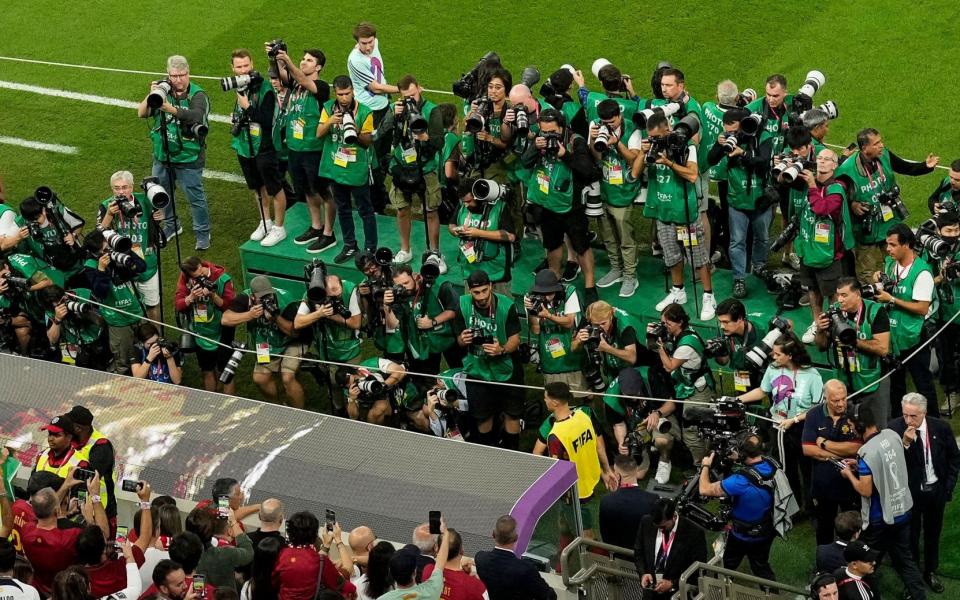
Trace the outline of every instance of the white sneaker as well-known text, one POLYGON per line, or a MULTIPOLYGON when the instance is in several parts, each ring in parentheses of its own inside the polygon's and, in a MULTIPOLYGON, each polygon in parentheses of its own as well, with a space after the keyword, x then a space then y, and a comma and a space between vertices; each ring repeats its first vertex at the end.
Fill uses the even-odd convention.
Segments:
POLYGON ((259 222, 258 226, 255 230, 248 238, 252 241, 260 241, 264 239, 268 234, 271 230, 273 226, 272 220, 268 220, 259 222))
POLYGON ((445 261, 442 256, 438 256, 439 262, 439 271, 440 275, 447 273, 448 269, 447 265, 445 261))
POLYGON ((700 317, 701 321, 709 321, 715 318, 717 303, 713 293, 704 293, 702 297, 702 307, 700 317))
POLYGON ((658 465, 655 480, 660 484, 665 484, 669 482, 670 477, 672 470, 672 464, 661 459, 658 465))
POLYGON ((687 300, 686 292, 684 288, 679 288, 673 287, 667 296, 659 303, 655 307, 658 312, 662 311, 669 305, 673 303, 682 304, 680 305, 686 304, 687 300))
POLYGON ((805 344, 814 344, 817 331, 816 321, 814 321, 805 331, 802 336, 801 341, 805 344))
POLYGON ((280 226, 273 226, 268 234, 264 237, 260 243, 264 247, 270 247, 276 245, 287 237, 287 233, 284 227, 280 226))
POLYGON ((412 260, 412 252, 408 251, 400 250, 395 254, 393 259, 393 263, 398 265, 402 264, 406 264, 412 260))

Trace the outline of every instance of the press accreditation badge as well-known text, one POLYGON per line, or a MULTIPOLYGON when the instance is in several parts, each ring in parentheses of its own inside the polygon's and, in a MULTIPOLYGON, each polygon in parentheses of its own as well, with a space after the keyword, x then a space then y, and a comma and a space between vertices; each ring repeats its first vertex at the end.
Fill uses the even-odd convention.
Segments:
POLYGON ((73 365, 76 363, 75 358, 78 354, 79 348, 76 344, 60 343, 62 363, 73 365))
POLYGON ((820 222, 816 224, 814 236, 814 242, 824 244, 829 243, 830 225, 827 223, 820 222))
POLYGON ((685 247, 696 247, 699 243, 697 236, 696 230, 694 226, 677 226, 677 240, 685 247))
POLYGON ((880 206, 883 223, 884 222, 890 221, 894 216, 892 208, 886 205, 881 203, 880 206))
POLYGON ((468 263, 473 263, 477 261, 477 257, 473 241, 468 241, 461 244, 461 250, 468 263))
POLYGON ((545 171, 541 170, 536 174, 539 189, 542 194, 549 194, 549 177, 545 171))
POLYGON ((411 164, 416 162, 417 158, 417 154, 415 146, 411 146, 410 148, 404 149, 403 148, 402 152, 403 159, 406 164, 411 164))
POLYGON ((733 373, 735 390, 739 392, 747 392, 750 388, 750 373, 747 371, 736 371, 733 373))
POLYGON ((349 163, 356 162, 357 158, 356 149, 348 147, 340 147, 336 152, 334 161, 335 165, 345 169, 349 163))
POLYGON ((261 127, 259 123, 251 122, 249 125, 250 136, 255 137, 260 137, 261 133, 261 127))
POLYGON ((300 118, 292 122, 293 138, 297 140, 304 140, 304 129, 305 123, 304 119, 300 118))
POLYGON ((206 303, 197 303, 194 308, 194 323, 206 323, 210 321, 206 303))
POLYGON ((557 359, 561 358, 566 355, 565 349, 560 339, 556 337, 547 340, 546 347, 552 358, 557 359))
POLYGON ((607 183, 611 185, 623 185, 623 172, 622 167, 618 164, 608 164, 607 169, 607 183))
POLYGON ((268 343, 258 343, 256 347, 257 359, 257 364, 267 364, 271 361, 270 352, 270 348, 268 343))

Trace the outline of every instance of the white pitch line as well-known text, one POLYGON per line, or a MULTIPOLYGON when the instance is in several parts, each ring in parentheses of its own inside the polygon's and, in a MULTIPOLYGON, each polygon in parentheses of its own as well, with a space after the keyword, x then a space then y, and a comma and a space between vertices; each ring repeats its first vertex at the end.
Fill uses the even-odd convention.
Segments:
MULTIPOLYGON (((56 97, 130 109, 138 108, 138 103, 126 100, 90 94, 81 93, 58 89, 0 80, 0 89, 6 89, 27 92, 42 95, 56 97)), ((231 119, 228 115, 210 114, 208 119, 213 122, 230 123, 231 119)))
POLYGON ((63 154, 78 154, 79 150, 73 146, 55 144, 33 141, 20 138, 5 136, 0 136, 0 144, 12 145, 27 148, 63 154))
POLYGON ((245 179, 242 177, 232 173, 208 169, 204 169, 203 174, 204 178, 221 180, 234 183, 245 183, 245 179))

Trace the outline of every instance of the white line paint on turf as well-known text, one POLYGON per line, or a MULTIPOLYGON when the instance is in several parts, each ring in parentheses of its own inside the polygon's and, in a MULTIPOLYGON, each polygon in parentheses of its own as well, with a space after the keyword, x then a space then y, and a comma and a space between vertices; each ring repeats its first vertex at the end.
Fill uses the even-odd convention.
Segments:
MULTIPOLYGON (((29 59, 18 57, 0 56, 0 60, 40 65, 92 70, 120 73, 165 76, 165 72, 157 72, 96 66, 29 59)), ((430 88, 423 88, 425 92, 448 95, 454 95, 451 91, 428 89, 430 88)), ((221 77, 191 74, 192 78, 208 80, 219 80, 221 77)))
POLYGON ((79 150, 73 146, 54 144, 27 140, 20 138, 5 136, 0 135, 0 144, 12 145, 32 149, 63 154, 78 154, 79 150))
POLYGON ((221 180, 236 183, 246 183, 243 177, 236 175, 232 173, 208 169, 204 169, 203 174, 204 178, 221 180))
MULTIPOLYGON (((126 100, 64 90, 0 80, 0 89, 6 89, 26 92, 55 97, 87 102, 130 109, 138 108, 138 103, 126 100)), ((210 114, 208 119, 213 122, 230 123, 231 119, 228 115, 210 114)))

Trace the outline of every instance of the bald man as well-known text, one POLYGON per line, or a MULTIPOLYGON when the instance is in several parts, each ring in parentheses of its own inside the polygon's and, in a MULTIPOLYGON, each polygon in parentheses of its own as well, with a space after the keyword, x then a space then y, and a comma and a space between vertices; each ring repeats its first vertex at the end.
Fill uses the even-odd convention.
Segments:
POLYGON ((375 544, 376 536, 370 527, 364 526, 359 526, 351 531, 348 536, 348 544, 350 547, 354 558, 354 562, 361 572, 365 570, 370 552, 375 544))
MULTIPOLYGON (((285 543, 285 538, 281 531, 284 521, 284 505, 279 499, 270 498, 263 501, 259 506, 258 516, 260 523, 260 529, 248 533, 255 552, 260 542, 267 538, 274 537, 285 543)), ((252 574, 252 563, 238 570, 247 580, 252 574)))

